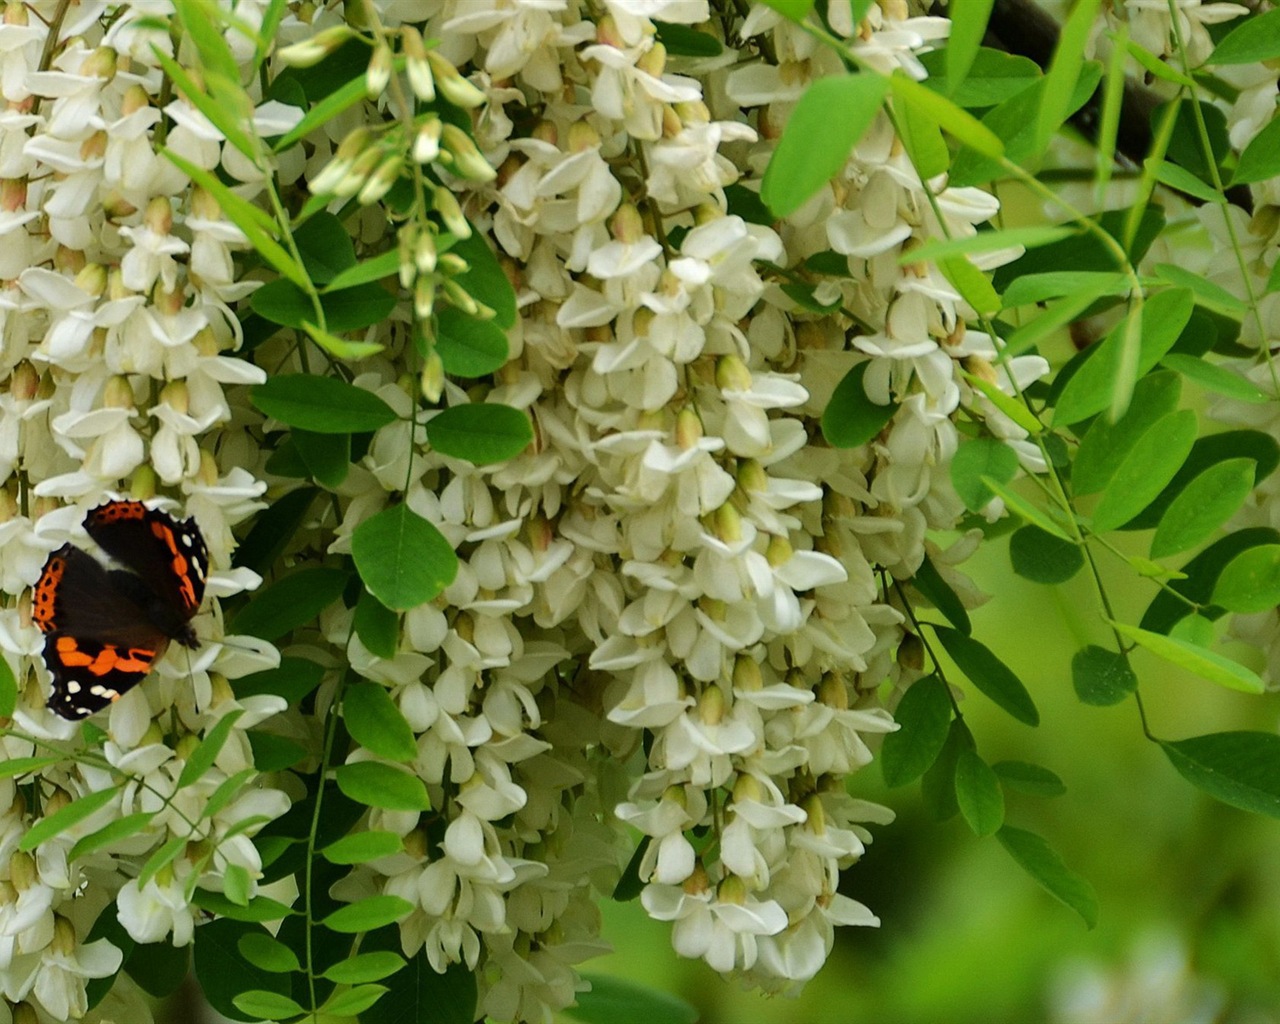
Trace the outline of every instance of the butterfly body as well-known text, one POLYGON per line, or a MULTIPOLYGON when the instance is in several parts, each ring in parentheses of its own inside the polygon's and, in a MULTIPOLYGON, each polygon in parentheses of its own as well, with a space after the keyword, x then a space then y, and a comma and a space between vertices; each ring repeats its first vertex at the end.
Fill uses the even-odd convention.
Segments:
POLYGON ((207 547, 193 520, 180 520, 135 501, 113 501, 89 511, 83 525, 91 538, 123 568, 110 568, 70 543, 51 553, 33 592, 33 620, 45 635, 44 657, 54 682, 49 707, 63 718, 81 719, 103 708, 141 681, 172 641, 193 649, 200 644, 190 623, 199 608, 205 588, 208 562, 207 547))

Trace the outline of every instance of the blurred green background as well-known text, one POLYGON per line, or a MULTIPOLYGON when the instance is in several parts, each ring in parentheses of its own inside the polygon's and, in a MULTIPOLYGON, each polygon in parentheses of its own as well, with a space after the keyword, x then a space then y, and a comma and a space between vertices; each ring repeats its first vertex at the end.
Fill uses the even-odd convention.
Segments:
MULTIPOLYGON (((869 905, 882 921, 880 929, 840 929, 830 962, 798 997, 762 996, 721 980, 702 963, 680 960, 670 949, 668 926, 647 920, 638 902, 606 906, 606 936, 618 952, 583 966, 590 973, 612 974, 679 995, 699 1009, 703 1024, 878 1024, 1035 1022, 1226 1022, 1252 1024, 1280 1021, 1280 823, 1220 805, 1185 783, 1143 733, 1134 700, 1106 709, 1079 704, 1070 683, 1070 657, 1081 645, 1109 640, 1085 572, 1061 588, 1034 586, 1011 573, 1006 537, 988 544, 964 567, 993 599, 973 614, 974 634, 993 649, 1026 683, 1042 712, 1038 729, 1020 725, 956 675, 968 695, 962 707, 984 760, 1019 759, 1045 764, 1064 780, 1068 793, 1053 800, 1006 794, 1008 823, 1042 834, 1098 891, 1100 918, 1094 931, 1025 875, 994 838, 977 839, 958 817, 938 825, 921 807, 918 783, 887 792, 875 763, 852 780, 855 794, 892 806, 899 816, 894 825, 876 828, 867 855, 842 878, 842 892, 869 905)), ((1135 662, 1153 733, 1171 739, 1229 729, 1273 730, 1280 710, 1278 696, 1253 697, 1215 687, 1138 651, 1135 662)), ((1155 591, 1115 562, 1108 590, 1120 618, 1135 623, 1155 591)))

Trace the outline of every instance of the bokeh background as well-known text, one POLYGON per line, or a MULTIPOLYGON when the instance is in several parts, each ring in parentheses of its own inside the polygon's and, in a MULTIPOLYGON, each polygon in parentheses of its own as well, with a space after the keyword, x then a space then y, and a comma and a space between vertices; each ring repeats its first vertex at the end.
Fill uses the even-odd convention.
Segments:
MULTIPOLYGON (((987 545, 965 568, 993 599, 972 614, 975 631, 1028 685, 1042 713, 1038 729, 1020 725, 967 685, 963 710, 985 760, 1022 759, 1044 764, 1064 779, 1068 793, 1052 800, 1007 794, 1007 821, 1041 834, 1098 891, 1100 922, 1092 931, 1024 874, 994 838, 977 839, 958 817, 940 824, 927 818, 915 784, 887 792, 875 763, 854 778, 857 795, 889 804, 899 815, 893 826, 879 827, 864 859, 845 873, 841 890, 870 906, 883 920, 880 929, 839 930, 836 950, 823 972, 796 998, 759 996, 722 981, 701 964, 680 960, 671 953, 666 926, 647 920, 637 903, 606 907, 606 935, 618 952, 586 969, 613 974, 677 994, 699 1009, 703 1024, 985 1024, 1047 1022, 1100 1024, 1223 1022, 1258 1024, 1280 1023, 1280 823, 1220 805, 1186 784, 1145 736, 1133 700, 1105 709, 1078 703, 1070 681, 1070 657, 1083 643, 1108 641, 1094 592, 1083 573, 1062 588, 1034 586, 1012 574, 1006 537, 987 545)), ((1220 689, 1138 651, 1140 685, 1153 734, 1172 739, 1228 729, 1274 730, 1280 715, 1280 696, 1254 697, 1220 689)), ((1107 587, 1120 617, 1136 622, 1154 592, 1154 584, 1113 589, 1117 580, 1133 577, 1117 564, 1107 587)))

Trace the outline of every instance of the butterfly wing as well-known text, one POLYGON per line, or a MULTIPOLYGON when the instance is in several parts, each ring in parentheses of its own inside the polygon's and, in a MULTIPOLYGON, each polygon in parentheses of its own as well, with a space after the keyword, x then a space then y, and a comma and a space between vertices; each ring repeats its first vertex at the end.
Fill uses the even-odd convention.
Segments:
POLYGON ((167 645, 168 639, 146 616, 142 609, 118 587, 112 576, 96 559, 71 545, 65 545, 50 555, 33 592, 33 621, 46 634, 44 657, 54 682, 49 707, 66 719, 84 718, 113 701, 144 678, 167 645))
POLYGON ((113 501, 91 510, 84 521, 85 528, 94 541, 106 552, 141 578, 159 598, 174 609, 184 619, 190 619, 198 610, 204 595, 208 565, 207 545, 193 519, 178 521, 163 511, 152 509, 137 501, 113 501))

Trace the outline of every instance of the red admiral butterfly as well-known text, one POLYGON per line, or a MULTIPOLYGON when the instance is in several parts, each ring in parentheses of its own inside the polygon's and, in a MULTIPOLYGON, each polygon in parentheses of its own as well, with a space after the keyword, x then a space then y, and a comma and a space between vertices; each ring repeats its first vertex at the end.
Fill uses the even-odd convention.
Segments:
POLYGON ((193 519, 181 521, 137 501, 111 501, 90 511, 83 524, 90 537, 124 568, 109 568, 85 552, 67 543, 51 554, 33 591, 33 620, 46 637, 43 656, 54 680, 49 707, 64 719, 78 720, 104 708, 142 680, 172 640, 193 649, 199 645, 190 621, 199 608, 204 593, 208 561, 207 546, 193 519))

